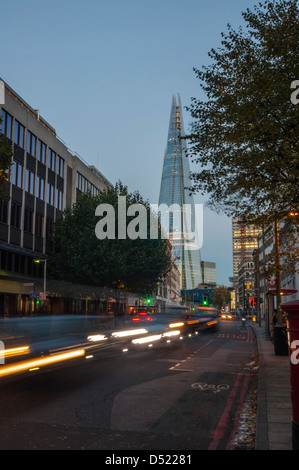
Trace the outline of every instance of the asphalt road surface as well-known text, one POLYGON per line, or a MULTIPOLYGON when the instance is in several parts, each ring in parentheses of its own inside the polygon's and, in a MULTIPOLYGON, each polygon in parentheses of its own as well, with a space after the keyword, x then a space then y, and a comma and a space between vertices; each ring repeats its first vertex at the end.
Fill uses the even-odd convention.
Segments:
POLYGON ((123 451, 144 450, 167 451, 249 449, 252 444, 247 414, 242 425, 242 416, 256 389, 257 370, 256 365, 256 347, 252 330, 248 325, 242 326, 239 321, 220 320, 217 332, 201 332, 174 344, 170 343, 161 347, 156 346, 125 352, 104 352, 95 359, 86 360, 83 364, 31 376, 0 385, 0 450, 57 449, 123 451))

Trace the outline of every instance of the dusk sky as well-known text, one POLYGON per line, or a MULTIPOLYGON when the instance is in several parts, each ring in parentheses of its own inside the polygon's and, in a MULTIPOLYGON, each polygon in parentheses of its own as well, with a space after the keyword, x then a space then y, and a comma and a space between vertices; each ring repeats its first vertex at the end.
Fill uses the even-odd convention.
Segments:
MULTIPOLYGON (((166 146, 172 94, 180 93, 182 106, 189 106, 192 97, 203 97, 199 82, 192 69, 209 63, 208 52, 221 44, 221 32, 226 32, 228 22, 236 29, 243 23, 241 12, 259 2, 248 0, 212 0, 208 2, 199 0, 153 0, 149 2, 133 0, 87 0, 83 2, 75 0, 46 1, 42 0, 12 0, 1 4, 1 36, 2 40, 0 76, 31 106, 56 129, 57 134, 71 150, 78 153, 88 164, 96 166, 99 153, 99 169, 113 184, 119 179, 132 191, 137 190, 151 203, 158 203, 164 152, 166 146)), ((231 220, 204 208, 204 235, 201 253, 202 260, 217 262, 217 283, 228 285, 232 270, 232 247, 231 220)), ((184 121, 186 133, 190 129, 191 117, 184 108, 184 121)), ((205 204, 206 198, 197 195, 194 202, 205 204)))

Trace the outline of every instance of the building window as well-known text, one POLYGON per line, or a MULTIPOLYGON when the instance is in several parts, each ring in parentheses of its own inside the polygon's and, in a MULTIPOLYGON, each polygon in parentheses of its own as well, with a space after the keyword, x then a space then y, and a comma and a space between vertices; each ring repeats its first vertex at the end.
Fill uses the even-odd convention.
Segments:
POLYGON ((5 202, 0 205, 0 222, 6 224, 8 220, 8 204, 9 203, 5 202))
POLYGON ((43 224, 44 218, 41 214, 37 213, 36 212, 35 227, 35 235, 42 238, 43 236, 43 224))
POLYGON ((20 228, 21 212, 21 205, 18 204, 14 202, 12 202, 11 207, 11 226, 15 228, 20 228))
POLYGON ((23 125, 21 124, 16 120, 15 119, 14 128, 14 143, 18 145, 19 147, 24 148, 24 141, 25 129, 23 125))
POLYGON ((22 188, 22 180, 23 166, 19 163, 17 161, 13 161, 12 170, 12 184, 20 188, 22 188))
POLYGON ((45 180, 39 176, 37 176, 36 193, 37 198, 44 200, 45 182, 45 180))
POLYGON ((82 180, 82 176, 78 171, 77 173, 77 189, 81 191, 82 180))
POLYGON ((1 250, 1 269, 9 271, 12 271, 13 264, 12 263, 12 252, 7 251, 5 250, 1 250))
POLYGON ((53 206, 54 204, 54 186, 49 183, 47 183, 47 202, 48 204, 53 206))
POLYGON ((51 240, 52 239, 53 231, 53 220, 49 218, 47 218, 46 223, 46 238, 47 240, 51 240))
POLYGON ((56 156, 55 152, 51 149, 49 147, 48 152, 48 166, 51 170, 55 171, 55 164, 56 156))
POLYGON ((2 120, 1 129, 2 134, 5 134, 11 141, 12 137, 12 123, 13 119, 12 116, 3 109, 2 108, 1 116, 2 120))
POLYGON ((28 169, 26 169, 25 187, 25 190, 29 193, 33 195, 34 195, 34 180, 35 176, 33 172, 28 169))
POLYGON ((27 131, 27 153, 28 153, 34 157, 36 156, 36 136, 29 131, 27 131))
POLYGON ((57 189, 56 190, 56 207, 58 210, 62 210, 62 191, 61 191, 57 189))
POLYGON ((64 161, 58 154, 57 157, 57 174, 61 177, 63 178, 64 166, 64 161))
POLYGON ((45 164, 46 158, 46 146, 42 141, 38 140, 38 152, 37 157, 40 162, 44 164, 45 164))
POLYGON ((96 187, 92 184, 82 175, 78 172, 77 173, 77 181, 76 186, 78 190, 84 193, 91 192, 92 195, 94 195, 98 194, 98 191, 96 187))
POLYGON ((24 217, 24 231, 29 233, 33 233, 33 211, 29 209, 25 208, 24 217))
POLYGON ((25 274, 25 256, 21 255, 15 253, 14 256, 14 272, 19 273, 25 274))

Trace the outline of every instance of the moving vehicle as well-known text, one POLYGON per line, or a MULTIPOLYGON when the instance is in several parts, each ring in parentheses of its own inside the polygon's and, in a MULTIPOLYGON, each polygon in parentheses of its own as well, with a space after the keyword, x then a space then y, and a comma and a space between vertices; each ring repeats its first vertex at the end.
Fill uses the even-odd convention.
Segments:
POLYGON ((229 313, 222 313, 221 316, 222 319, 227 320, 231 320, 233 318, 231 314, 229 313))

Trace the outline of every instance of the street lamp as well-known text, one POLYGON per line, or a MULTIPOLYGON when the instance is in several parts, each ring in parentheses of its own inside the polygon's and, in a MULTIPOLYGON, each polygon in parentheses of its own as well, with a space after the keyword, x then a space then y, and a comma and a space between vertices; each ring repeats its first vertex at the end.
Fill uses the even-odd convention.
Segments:
POLYGON ((277 305, 277 320, 278 324, 280 324, 282 319, 281 308, 281 285, 280 264, 280 257, 279 236, 279 222, 277 218, 275 221, 275 259, 276 281, 276 293, 277 301, 276 299, 277 305))
POLYGON ((46 294, 46 279, 47 263, 47 259, 45 258, 43 259, 36 259, 33 261, 37 264, 40 264, 38 263, 43 262, 44 264, 44 268, 43 285, 43 291, 44 297, 46 294))

